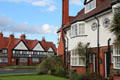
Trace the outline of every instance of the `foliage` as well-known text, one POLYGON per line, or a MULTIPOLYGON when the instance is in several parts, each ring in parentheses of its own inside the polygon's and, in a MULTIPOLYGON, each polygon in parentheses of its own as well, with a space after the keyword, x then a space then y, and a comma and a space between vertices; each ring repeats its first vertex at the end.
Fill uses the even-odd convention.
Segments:
MULTIPOLYGON (((114 16, 112 24, 110 28, 110 31, 113 32, 116 37, 116 39, 115 43, 120 43, 120 13, 118 12, 119 13, 115 13, 114 16)), ((117 8, 120 9, 120 7, 117 8)))
POLYGON ((84 78, 86 74, 82 74, 82 73, 79 74, 74 71, 75 70, 71 70, 70 73, 70 80, 83 80, 83 78, 84 78))
POLYGON ((38 67, 37 68, 38 74, 47 74, 59 76, 64 77, 66 77, 67 73, 67 71, 63 64, 62 59, 60 56, 51 56, 53 57, 49 57, 42 61, 38 67))

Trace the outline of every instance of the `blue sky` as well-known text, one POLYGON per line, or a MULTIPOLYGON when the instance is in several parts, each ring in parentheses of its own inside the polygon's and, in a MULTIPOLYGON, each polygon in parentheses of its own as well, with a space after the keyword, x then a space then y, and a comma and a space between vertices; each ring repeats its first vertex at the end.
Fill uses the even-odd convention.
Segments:
MULTIPOLYGON (((0 31, 2 31, 3 32, 5 36, 9 36, 10 34, 14 34, 15 36, 15 37, 19 38, 20 35, 24 33, 27 37, 27 39, 36 39, 41 40, 42 36, 44 36, 47 41, 51 41, 57 44, 57 36, 56 32, 59 27, 61 26, 62 10, 62 0, 0 0, 0 31)), ((70 0, 70 7, 69 11, 70 16, 75 16, 79 10, 80 11, 82 7, 83 9, 83 4, 84 0, 70 0)))

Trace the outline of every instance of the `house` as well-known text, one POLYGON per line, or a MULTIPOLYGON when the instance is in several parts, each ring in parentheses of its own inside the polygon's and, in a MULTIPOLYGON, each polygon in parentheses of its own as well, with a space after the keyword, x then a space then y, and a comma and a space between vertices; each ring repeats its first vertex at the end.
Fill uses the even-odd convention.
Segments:
POLYGON ((43 36, 42 41, 34 40, 30 40, 26 39, 26 38, 25 34, 22 34, 20 38, 15 38, 13 34, 12 34, 8 37, 4 37, 2 32, 0 32, 0 66, 9 65, 35 65, 40 63, 42 58, 49 56, 57 55, 56 54, 56 50, 57 52, 55 44, 52 42, 47 42, 43 36))
POLYGON ((110 27, 115 13, 118 12, 118 8, 120 5, 120 3, 116 0, 84 0, 84 3, 85 7, 75 16, 69 16, 69 0, 62 0, 62 24, 61 28, 57 31, 58 37, 58 55, 63 55, 63 59, 65 64, 66 64, 69 69, 74 69, 79 73, 86 73, 86 64, 84 64, 84 60, 82 60, 81 56, 76 55, 72 54, 74 50, 77 46, 79 42, 81 42, 85 44, 90 42, 90 46, 93 50, 94 51, 90 58, 90 64, 89 69, 90 67, 90 72, 99 72, 101 76, 103 76, 107 78, 110 74, 111 75, 113 76, 115 80, 120 80, 120 72, 119 74, 120 68, 120 60, 119 49, 114 44, 115 36, 114 34, 110 32, 109 27, 110 27), (99 46, 99 50, 98 48, 99 46), (99 59, 97 58, 99 57, 99 59), (99 61, 99 65, 98 63, 99 61), (99 53, 99 56, 98 55, 99 53))

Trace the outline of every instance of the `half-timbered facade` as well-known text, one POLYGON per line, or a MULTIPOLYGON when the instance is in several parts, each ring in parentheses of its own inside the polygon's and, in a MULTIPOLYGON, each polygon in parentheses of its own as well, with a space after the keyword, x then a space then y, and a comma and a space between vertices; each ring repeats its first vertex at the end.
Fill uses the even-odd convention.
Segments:
POLYGON ((51 43, 53 42, 48 42, 44 39, 46 38, 42 38, 42 41, 34 40, 29 40, 25 38, 27 37, 23 34, 22 33, 21 38, 14 38, 14 35, 12 34, 11 33, 10 37, 4 37, 2 32, 1 34, 0 32, 0 65, 33 65, 38 64, 40 63, 42 58, 44 57, 56 55, 56 48, 55 44, 51 43))

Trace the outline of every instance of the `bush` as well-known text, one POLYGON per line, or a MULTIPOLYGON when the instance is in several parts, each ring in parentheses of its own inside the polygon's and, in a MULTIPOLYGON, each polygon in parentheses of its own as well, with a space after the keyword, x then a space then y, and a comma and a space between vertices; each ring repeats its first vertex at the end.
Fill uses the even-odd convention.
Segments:
POLYGON ((63 62, 62 63, 62 58, 59 56, 51 56, 53 57, 49 57, 45 59, 41 62, 37 68, 38 75, 39 74, 48 74, 62 77, 66 77, 66 76, 68 72, 66 68, 65 69, 63 62))
POLYGON ((70 73, 70 80, 83 80, 83 78, 84 78, 86 74, 82 74, 82 73, 79 74, 74 71, 76 70, 71 70, 70 73))

